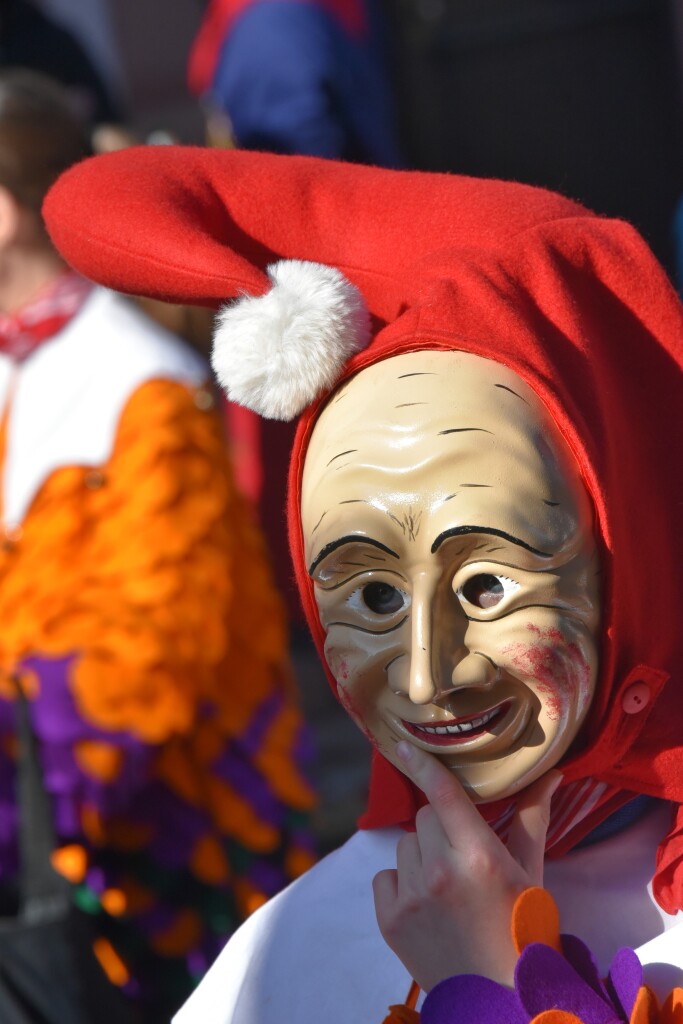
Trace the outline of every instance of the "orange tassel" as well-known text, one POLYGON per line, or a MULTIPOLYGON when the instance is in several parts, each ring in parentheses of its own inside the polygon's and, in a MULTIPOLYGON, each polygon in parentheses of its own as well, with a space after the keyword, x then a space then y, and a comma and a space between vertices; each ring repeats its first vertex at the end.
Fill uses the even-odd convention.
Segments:
POLYGON ((674 988, 667 997, 661 1009, 661 1024, 683 1024, 683 988, 674 988))
POLYGON ((417 1010, 412 1009, 404 1004, 394 1005, 389 1007, 389 1013, 381 1024, 420 1024, 420 1015, 417 1010))
POLYGON ((532 1019, 531 1024, 584 1024, 581 1020, 571 1013, 566 1011, 555 1009, 544 1011, 532 1019))
POLYGON ((519 956, 530 943, 544 943, 558 952, 562 952, 560 937, 559 912, 550 893, 539 887, 525 889, 519 896, 513 908, 511 925, 513 942, 519 956))
POLYGON ((381 1024, 419 1024, 420 1020, 420 1015, 415 1008, 420 991, 419 985, 414 981, 412 981, 405 1003, 393 1005, 389 1007, 389 1014, 381 1024))
POLYGON ((630 1020, 630 1024, 658 1024, 659 1019, 658 1006, 657 1000, 653 992, 646 986, 642 986, 638 991, 631 1015, 630 1020))

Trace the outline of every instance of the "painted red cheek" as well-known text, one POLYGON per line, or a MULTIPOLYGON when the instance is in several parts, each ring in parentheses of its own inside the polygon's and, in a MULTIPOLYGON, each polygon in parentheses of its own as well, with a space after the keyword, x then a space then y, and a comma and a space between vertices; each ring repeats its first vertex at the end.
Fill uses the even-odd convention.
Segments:
POLYGON ((563 706, 562 692, 559 688, 561 681, 559 677, 560 660, 552 649, 543 643, 528 645, 521 643, 514 645, 515 650, 507 652, 511 655, 511 661, 515 669, 523 675, 534 679, 539 693, 543 696, 547 711, 548 717, 551 721, 558 721, 561 717, 563 706))
POLYGON ((577 644, 567 642, 560 631, 554 627, 544 631, 530 623, 527 628, 538 637, 539 641, 529 644, 517 642, 503 649, 503 653, 509 656, 512 665, 520 674, 534 679, 538 690, 545 702, 548 718, 552 721, 558 721, 570 696, 576 694, 582 702, 588 697, 590 688, 590 669, 577 644))
MULTIPOLYGON (((540 629, 537 627, 533 627, 533 631, 538 635, 543 637, 544 640, 563 645, 566 643, 566 639, 558 628, 555 627, 551 627, 541 633, 540 629)), ((532 629, 531 624, 528 629, 532 629)))
POLYGON ((346 690, 339 690, 338 695, 340 702, 346 711, 354 718, 357 713, 357 709, 354 702, 346 690))
POLYGON ((560 695, 557 691, 556 684, 537 678, 537 688, 544 698, 545 702, 548 719, 554 722, 560 721, 562 716, 563 702, 560 695))
POLYGON ((343 655, 341 656, 333 649, 326 653, 326 659, 331 672, 335 679, 341 678, 345 681, 348 677, 348 664, 347 660, 343 655))

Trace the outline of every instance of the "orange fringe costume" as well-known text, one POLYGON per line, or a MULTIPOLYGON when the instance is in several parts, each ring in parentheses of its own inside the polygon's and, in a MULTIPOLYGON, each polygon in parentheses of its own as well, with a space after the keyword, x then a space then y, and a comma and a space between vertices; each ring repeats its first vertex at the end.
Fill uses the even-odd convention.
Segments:
POLYGON ((54 864, 75 883, 78 905, 98 916, 97 952, 108 973, 147 1009, 146 1020, 171 1016, 238 922, 313 862, 304 826, 312 795, 295 765, 302 732, 288 671, 284 614, 272 585, 263 543, 233 482, 220 423, 209 391, 176 380, 152 379, 141 384, 130 397, 120 418, 109 459, 101 467, 66 465, 53 471, 41 484, 19 529, 6 529, 0 559, 0 880, 16 871, 16 827, 13 785, 13 674, 20 674, 29 697, 60 843, 54 864))

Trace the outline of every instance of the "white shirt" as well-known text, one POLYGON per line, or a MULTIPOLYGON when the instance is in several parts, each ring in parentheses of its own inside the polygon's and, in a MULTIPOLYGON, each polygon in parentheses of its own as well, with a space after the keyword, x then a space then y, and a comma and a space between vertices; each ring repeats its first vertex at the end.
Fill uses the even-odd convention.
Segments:
MULTIPOLYGON (((375 918, 370 881, 379 870, 395 866, 395 846, 402 833, 398 828, 360 832, 250 917, 234 935, 193 995, 174 1018, 176 1024, 380 1024, 390 1004, 404 1002, 411 980, 401 963, 383 942, 375 918)), ((546 883, 559 905, 562 930, 579 935, 595 952, 604 971, 613 953, 624 945, 638 946, 675 925, 683 916, 669 917, 654 904, 649 886, 656 847, 667 827, 668 810, 661 806, 623 833, 546 865, 546 883)), ((664 959, 683 970, 683 923, 644 950, 645 961, 664 959)), ((672 988, 669 976, 662 982, 672 988)))

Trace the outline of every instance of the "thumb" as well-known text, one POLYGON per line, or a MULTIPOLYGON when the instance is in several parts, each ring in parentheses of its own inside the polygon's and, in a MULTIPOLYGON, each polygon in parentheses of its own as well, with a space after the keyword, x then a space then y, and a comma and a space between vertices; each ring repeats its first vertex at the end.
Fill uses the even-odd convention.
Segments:
POLYGON ((398 875, 396 869, 385 869, 374 876, 372 884, 376 918, 382 935, 386 934, 390 924, 391 912, 395 909, 398 896, 398 875))
POLYGON ((514 857, 529 877, 529 885, 543 887, 543 869, 546 837, 550 819, 550 809, 552 797, 562 781, 563 776, 559 771, 551 770, 524 791, 519 798, 511 826, 507 845, 509 853, 514 857))

